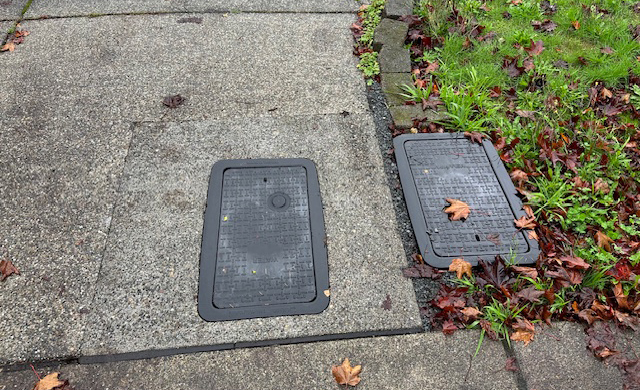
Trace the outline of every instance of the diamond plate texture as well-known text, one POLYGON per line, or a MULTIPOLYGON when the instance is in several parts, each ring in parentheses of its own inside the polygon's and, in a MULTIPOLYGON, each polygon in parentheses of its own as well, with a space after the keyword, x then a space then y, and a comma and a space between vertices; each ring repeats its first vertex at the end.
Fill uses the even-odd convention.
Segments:
POLYGON ((483 255, 508 254, 512 251, 519 253, 528 251, 529 247, 523 234, 514 227, 514 214, 483 147, 463 138, 444 140, 423 140, 407 141, 404 145, 411 172, 417 191, 421 207, 427 226, 427 233, 436 255, 444 257, 483 255), (458 199, 468 204, 472 210, 466 221, 451 221, 443 210, 448 204, 444 198, 458 199))
POLYGON ((217 259, 214 282, 213 301, 215 308, 231 308, 289 303, 311 302, 316 296, 307 187, 307 175, 304 167, 289 167, 242 168, 225 170, 223 177, 217 259))

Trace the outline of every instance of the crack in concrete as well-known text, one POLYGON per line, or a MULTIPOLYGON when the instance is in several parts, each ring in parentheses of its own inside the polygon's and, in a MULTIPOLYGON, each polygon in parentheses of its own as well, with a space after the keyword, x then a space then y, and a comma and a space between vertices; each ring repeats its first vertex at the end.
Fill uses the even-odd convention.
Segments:
POLYGON ((529 388, 525 377, 522 371, 520 363, 513 349, 508 340, 504 339, 506 340, 502 340, 502 344, 507 358, 514 358, 516 366, 519 369, 515 372, 513 374, 515 378, 518 390, 528 390, 529 388))
POLYGON ((304 15, 355 15, 358 11, 256 11, 222 10, 188 11, 163 11, 141 12, 106 13, 75 14, 60 16, 52 16, 24 17, 19 20, 24 20, 33 21, 53 19, 95 18, 114 16, 144 16, 167 15, 175 15, 196 14, 200 15, 233 14, 264 14, 285 15, 289 14, 304 15))

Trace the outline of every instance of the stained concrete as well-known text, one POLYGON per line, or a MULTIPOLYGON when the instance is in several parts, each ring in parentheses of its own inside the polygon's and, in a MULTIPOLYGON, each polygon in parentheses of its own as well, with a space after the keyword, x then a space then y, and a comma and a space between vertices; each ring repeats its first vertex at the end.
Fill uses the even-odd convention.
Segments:
POLYGON ((395 220, 372 122, 368 114, 342 116, 338 114, 326 116, 233 119, 220 121, 154 124, 144 125, 136 129, 125 171, 93 309, 89 315, 90 327, 82 352, 85 356, 132 352, 148 349, 178 348, 343 333, 420 328, 420 321, 411 282, 402 276, 401 269, 407 264, 399 237, 395 234, 395 220), (282 317, 213 323, 204 323, 195 312, 201 236, 209 173, 212 164, 219 160, 241 158, 280 158, 285 157, 309 158, 317 164, 324 209, 330 270, 331 304, 321 315, 282 317), (384 310, 381 305, 388 293, 392 302, 392 310, 384 310))
MULTIPOLYGON (((478 355, 472 360, 479 336, 478 332, 458 332, 449 338, 438 332, 397 337, 387 337, 305 344, 205 353, 144 360, 92 365, 68 365, 39 370, 41 374, 56 370, 75 388, 90 390, 167 389, 202 390, 207 389, 234 390, 240 387, 248 389, 339 389, 331 374, 331 366, 339 364, 347 356, 353 365, 362 364, 361 382, 356 389, 362 390, 407 389, 424 389, 463 390, 478 389, 511 390, 517 388, 514 375, 504 370, 506 356, 500 343, 485 341, 478 355)), ((35 375, 29 370, 0 373, 0 389, 30 389, 35 382, 35 375)))
POLYGON ((352 14, 213 14, 203 16, 202 23, 178 23, 178 18, 202 15, 155 15, 25 21, 22 26, 31 33, 14 53, 0 56, 0 110, 4 115, 0 157, 3 179, 0 190, 2 244, 23 274, 0 284, 0 294, 11 297, 10 304, 1 306, 0 362, 62 358, 153 349, 378 330, 401 331, 419 328, 420 322, 411 282, 402 278, 400 270, 406 263, 395 221, 362 79, 351 54, 353 41, 348 26, 355 20, 352 14), (319 166, 328 238, 332 304, 323 315, 207 325, 197 317, 195 300, 202 215, 210 166, 223 157, 311 157, 319 166), (175 110, 162 106, 162 98, 179 93, 187 100, 175 110), (392 297, 392 311, 380 307, 387 294, 392 297))
POLYGON ((622 388, 622 381, 620 372, 613 366, 603 364, 587 350, 583 325, 565 322, 555 324, 550 328, 537 328, 534 341, 526 346, 520 343, 512 343, 526 382, 529 389, 550 390, 591 390, 618 389, 622 388))

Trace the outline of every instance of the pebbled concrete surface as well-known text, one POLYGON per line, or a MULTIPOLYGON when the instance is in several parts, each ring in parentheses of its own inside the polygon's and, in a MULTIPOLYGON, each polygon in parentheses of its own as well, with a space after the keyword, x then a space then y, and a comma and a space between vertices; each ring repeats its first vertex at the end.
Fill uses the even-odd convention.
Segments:
POLYGON ((421 328, 421 324, 411 281, 402 277, 401 270, 407 264, 400 239, 396 233, 395 219, 372 122, 368 114, 336 115, 325 116, 239 119, 203 122, 145 124, 136 129, 123 177, 123 182, 98 286, 98 291, 89 319, 90 327, 82 350, 83 356, 133 352, 142 350, 212 345, 341 333, 421 328), (317 165, 324 208, 331 286, 331 302, 329 308, 319 315, 296 316, 211 323, 204 322, 197 315, 196 302, 201 234, 210 167, 218 160, 234 158, 279 158, 283 157, 310 158, 317 165), (392 299, 392 310, 385 310, 380 306, 388 294, 392 299))
POLYGON ((534 341, 525 347, 520 343, 511 342, 514 349, 529 389, 548 390, 587 390, 618 389, 622 388, 622 381, 620 373, 617 368, 603 364, 586 349, 585 334, 583 326, 576 323, 554 323, 552 328, 538 328, 534 341))
POLYGON ((198 120, 213 118, 271 115, 280 116, 339 113, 345 110, 354 113, 368 111, 362 81, 351 55, 352 39, 348 27, 353 21, 353 15, 254 14, 204 15, 201 24, 176 22, 182 18, 198 15, 180 15, 115 16, 99 18, 55 19, 36 21, 26 21, 22 24, 31 33, 11 56, 0 56, 0 69, 6 72, 21 63, 21 70, 7 75, 0 83, 0 90, 16 92, 12 104, 19 106, 39 106, 43 116, 68 117, 83 115, 99 120, 162 121, 198 120), (188 100, 180 109, 169 112, 161 103, 164 96, 180 93, 188 100))
POLYGON ((360 6, 360 2, 355 0, 327 0, 320 2, 312 0, 143 0, 139 1, 127 0, 115 0, 96 2, 85 0, 34 0, 25 17, 30 18, 38 18, 44 15, 58 17, 86 15, 117 14, 185 12, 225 13, 254 12, 272 13, 277 12, 318 13, 355 13, 360 6))
POLYGON ((0 283, 0 294, 4 302, 0 308, 0 361, 62 357, 79 353, 87 310, 93 298, 96 280, 110 223, 110 218, 116 194, 118 177, 122 169, 130 135, 130 124, 119 122, 95 124, 88 120, 47 120, 39 115, 36 107, 15 107, 11 109, 1 108, 14 120, 0 119, 0 211, 0 251, 13 261, 21 273, 0 283))
POLYGON ((418 328, 420 323, 411 283, 399 271, 407 263, 396 231, 393 211, 361 75, 355 67, 350 30, 354 15, 269 14, 205 15, 201 24, 179 23, 176 15, 123 16, 26 21, 23 26, 32 33, 12 55, 0 55, 0 112, 4 112, 0 157, 3 180, 0 184, 1 241, 24 274, 0 285, 2 296, 11 296, 11 304, 0 307, 0 362, 53 359, 79 355, 80 343, 84 354, 125 352, 160 348, 358 331, 418 328), (215 325, 199 322, 195 301, 202 215, 210 166, 219 158, 264 157, 311 157, 319 164, 328 227, 333 306, 321 316, 215 325), (177 93, 187 98, 186 103, 173 111, 162 106, 162 97, 177 93), (388 293, 394 306, 389 313, 380 307, 388 293))
MULTIPOLYGON (((332 378, 331 367, 348 357, 353 365, 361 364, 363 369, 358 390, 409 389, 477 390, 484 389, 517 389, 513 374, 504 370, 506 359, 502 344, 486 340, 479 354, 471 361, 478 339, 478 332, 458 332, 449 337, 436 333, 339 341, 225 351, 134 361, 88 365, 68 365, 39 370, 41 374, 57 370, 75 388, 89 390, 165 389, 188 390, 211 389, 234 390, 240 387, 248 389, 341 389, 332 378)), ((0 389, 30 389, 36 381, 33 372, 29 369, 23 371, 0 373, 0 389)))
POLYGON ((15 21, 20 19, 22 15, 22 10, 29 0, 4 0, 0 2, 0 21, 15 21))

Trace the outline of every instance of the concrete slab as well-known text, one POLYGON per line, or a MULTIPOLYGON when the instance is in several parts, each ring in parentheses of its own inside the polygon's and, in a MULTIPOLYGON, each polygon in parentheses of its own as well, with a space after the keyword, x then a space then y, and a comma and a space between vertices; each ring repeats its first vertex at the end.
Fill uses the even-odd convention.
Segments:
POLYGON ((140 1, 126 0, 118 0, 106 2, 93 2, 85 0, 34 0, 25 17, 30 18, 38 18, 44 15, 57 17, 87 15, 95 16, 109 14, 159 13, 174 12, 202 12, 206 13, 245 12, 287 12, 310 13, 354 13, 359 7, 360 3, 353 0, 328 0, 320 2, 312 0, 144 0, 140 1))
POLYGON ((32 32, 11 56, 0 56, 0 69, 15 69, 16 64, 21 64, 21 70, 0 81, 0 91, 14 91, 10 104, 16 106, 39 106, 44 116, 73 117, 81 113, 96 120, 173 121, 240 116, 273 116, 364 112, 368 109, 361 75, 355 67, 355 60, 351 54, 353 42, 348 26, 355 20, 353 15, 252 14, 204 15, 202 24, 178 23, 178 19, 195 15, 177 15, 117 16, 101 18, 83 18, 25 21, 22 26, 32 32), (186 98, 185 104, 176 110, 170 111, 161 104, 163 97, 179 93, 186 98))
MULTIPOLYGON (((459 332, 450 337, 435 333, 282 346, 207 353, 95 365, 72 365, 50 368, 57 371, 77 389, 104 389, 117 390, 166 388, 190 390, 209 389, 232 390, 240 387, 248 389, 338 389, 331 375, 331 366, 338 364, 347 356, 353 364, 361 364, 363 369, 358 390, 409 389, 517 389, 513 375, 504 370, 506 356, 500 343, 485 341, 479 355, 471 361, 478 339, 478 332, 459 332)), ((21 372, 0 373, 0 382, 5 385, 4 390, 31 388, 35 382, 35 375, 28 369, 21 372)))
POLYGON ((201 24, 177 23, 178 15, 123 16, 26 21, 23 26, 32 33, 12 55, 0 55, 0 112, 6 113, 0 148, 8 180, 0 184, 3 209, 0 237, 24 275, 11 278, 0 287, 12 301, 1 309, 0 361, 7 362, 79 356, 78 346, 85 336, 84 353, 95 354, 123 352, 157 348, 371 330, 409 329, 421 326, 410 283, 399 274, 406 261, 399 240, 366 99, 364 83, 352 56, 352 38, 348 28, 354 15, 280 14, 205 15, 201 24), (195 308, 201 221, 209 169, 216 159, 247 156, 311 157, 319 164, 326 211, 334 304, 324 315, 302 320, 297 318, 239 323, 225 326, 200 323, 195 308), (103 271, 99 267, 119 173, 130 139, 130 123, 138 121, 157 121, 137 126, 112 231, 103 271), (161 105, 162 97, 179 92, 187 103, 172 111, 161 105), (393 303, 391 313, 379 307, 389 293, 393 303), (98 271, 101 279, 97 301, 92 301, 98 271), (97 306, 107 304, 114 313, 97 306), (93 321, 105 321, 93 329, 93 321))
POLYGON ((253 118, 200 122, 145 124, 136 129, 112 226, 96 298, 89 317, 90 328, 82 351, 83 355, 103 355, 149 350, 238 343, 344 333, 419 329, 421 324, 411 281, 402 277, 401 268, 406 266, 406 258, 395 227, 395 218, 370 115, 337 115, 273 118, 253 118), (209 171, 216 161, 235 158, 284 158, 309 158, 317 164, 324 210, 330 273, 331 301, 329 308, 319 315, 299 316, 207 323, 199 318, 196 308, 200 247, 209 171), (392 300, 392 310, 384 310, 381 306, 388 294, 392 300))
POLYGON ((563 322, 554 324, 553 328, 547 328, 542 331, 539 327, 534 340, 527 346, 512 342, 514 348, 529 389, 550 390, 555 389, 598 390, 622 388, 622 382, 621 375, 617 368, 605 365, 594 357, 592 353, 586 349, 585 334, 582 326, 574 323, 563 322))
POLYGON ((5 39, 10 28, 12 28, 14 24, 13 22, 5 21, 0 21, 0 43, 4 42, 5 39))
POLYGON ((21 19, 23 9, 29 0, 2 0, 0 3, 0 20, 7 21, 15 21, 21 19))
POLYGON ((95 285, 108 231, 117 185, 130 137, 130 125, 122 122, 104 123, 93 123, 89 120, 63 120, 53 121, 39 115, 36 107, 18 107, 6 112, 10 115, 0 120, 0 211, 0 258, 3 252, 11 259, 20 271, 20 275, 12 276, 0 284, 0 294, 4 302, 0 307, 0 362, 78 355, 82 337, 82 328, 95 291, 95 285))

